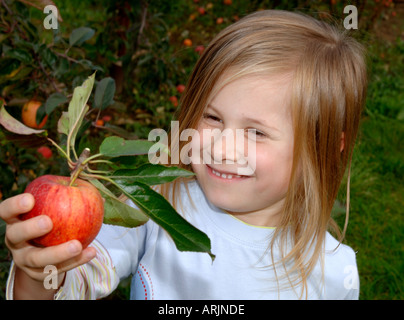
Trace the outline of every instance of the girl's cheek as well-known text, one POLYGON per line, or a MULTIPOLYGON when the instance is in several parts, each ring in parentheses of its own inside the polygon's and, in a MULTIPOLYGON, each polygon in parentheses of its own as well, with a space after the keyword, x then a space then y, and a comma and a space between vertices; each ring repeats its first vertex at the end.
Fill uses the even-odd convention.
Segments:
POLYGON ((255 153, 252 153, 249 157, 249 162, 251 161, 255 163, 256 170, 265 172, 270 169, 272 161, 270 152, 259 146, 256 146, 256 148, 255 153))
POLYGON ((260 156, 261 152, 260 148, 257 148, 256 142, 251 140, 245 139, 244 142, 244 153, 245 154, 241 155, 240 149, 242 150, 242 148, 236 148, 236 153, 238 154, 237 158, 237 162, 239 166, 238 174, 243 175, 249 175, 253 176, 256 174, 257 166, 257 161, 260 156))

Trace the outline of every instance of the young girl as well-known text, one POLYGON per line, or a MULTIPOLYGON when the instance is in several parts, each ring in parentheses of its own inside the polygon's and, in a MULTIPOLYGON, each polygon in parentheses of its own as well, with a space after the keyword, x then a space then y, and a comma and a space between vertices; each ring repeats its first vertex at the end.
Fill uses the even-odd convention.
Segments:
MULTIPOLYGON (((209 236, 216 259, 212 262, 207 254, 178 251, 169 236, 152 221, 134 229, 105 225, 91 246, 83 250, 77 240, 47 249, 32 247, 27 241, 52 230, 51 221, 44 216, 22 222, 16 217, 33 206, 33 196, 26 194, 5 200, 0 206, 0 217, 7 222, 6 242, 13 255, 14 261, 10 272, 7 293, 9 299, 41 298, 46 299, 96 299, 106 296, 116 288, 120 280, 132 275, 131 299, 356 299, 360 295, 354 250, 341 243, 343 237, 330 215, 343 175, 350 163, 366 89, 366 71, 362 47, 354 40, 335 28, 301 14, 281 11, 261 11, 245 17, 219 34, 201 56, 190 78, 178 116, 180 131, 192 128, 201 133, 206 129, 245 130, 246 144, 254 141, 255 154, 230 150, 224 143, 222 149, 206 149, 206 141, 200 141, 201 153, 223 161, 194 161, 190 165, 179 164, 195 172, 197 179, 179 181, 163 187, 161 191, 187 220, 209 236), (43 271, 46 265, 57 266, 59 284, 56 290, 45 289, 43 281, 47 274, 43 271), (241 164, 236 157, 245 157, 247 165, 254 160, 254 168, 249 174, 239 175, 241 164), (329 227, 337 233, 339 240, 334 239, 328 232, 329 227)), ((181 142, 173 147, 181 150, 187 142, 181 142)))

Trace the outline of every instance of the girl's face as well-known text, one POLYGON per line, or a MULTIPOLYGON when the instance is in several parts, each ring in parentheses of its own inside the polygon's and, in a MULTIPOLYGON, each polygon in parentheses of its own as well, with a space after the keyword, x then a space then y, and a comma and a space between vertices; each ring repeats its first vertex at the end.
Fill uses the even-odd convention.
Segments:
POLYGON ((290 107, 289 91, 290 77, 269 77, 247 76, 231 82, 223 87, 207 106, 197 129, 201 138, 199 146, 200 159, 193 158, 192 167, 205 194, 211 203, 249 224, 263 226, 276 226, 288 186, 292 164, 294 137, 290 107), (234 144, 229 142, 224 135, 203 141, 205 129, 233 132, 234 144), (244 141, 239 139, 241 130, 244 130, 244 141), (252 169, 247 175, 244 170, 247 166, 252 169), (222 142, 218 149, 217 143, 218 139, 222 142), (207 161, 206 157, 211 157, 211 161, 207 161), (213 139, 215 143, 210 143, 213 139))

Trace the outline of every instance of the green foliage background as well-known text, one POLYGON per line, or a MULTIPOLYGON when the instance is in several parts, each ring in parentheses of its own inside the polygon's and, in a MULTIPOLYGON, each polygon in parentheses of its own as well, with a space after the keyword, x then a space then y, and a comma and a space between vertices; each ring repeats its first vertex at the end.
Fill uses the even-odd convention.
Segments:
MULTIPOLYGON (((175 86, 185 83, 199 55, 196 49, 207 45, 218 31, 245 15, 256 10, 273 8, 305 12, 320 19, 330 19, 342 24, 344 5, 351 4, 357 6, 359 13, 359 29, 349 32, 368 47, 369 86, 368 97, 352 165, 350 217, 346 241, 357 253, 361 287, 360 299, 404 299, 404 293, 404 196, 404 66, 404 3, 396 1, 285 1, 233 0, 231 5, 226 5, 220 0, 211 0, 95 1, 54 1, 62 18, 56 31, 43 28, 43 20, 46 16, 43 11, 18 1, 0 0, 0 95, 6 100, 8 112, 20 119, 22 105, 32 97, 45 103, 51 94, 60 93, 69 98, 75 86, 79 85, 96 70, 98 82, 109 76, 115 80, 116 90, 113 103, 90 116, 79 142, 79 148, 96 148, 106 135, 119 135, 127 139, 146 138, 150 130, 157 127, 166 129, 177 107, 171 97, 182 98, 175 86), (82 27, 92 28, 94 35, 71 46, 71 35, 74 30, 82 27), (192 39, 192 47, 184 46, 183 39, 192 39), (223 18, 223 23, 217 24, 217 18, 223 18), (205 13, 198 11, 203 6, 205 13)), ((47 174, 68 175, 68 169, 64 161, 54 157, 45 160, 35 149, 44 141, 21 141, 0 130, 0 200, 22 192, 29 181, 40 175, 47 174)), ((4 298, 4 290, 11 258, 4 244, 4 224, 0 223, 0 298, 4 298)), ((343 182, 333 215, 342 227, 345 217, 343 211, 347 182, 343 182)), ((55 128, 57 120, 68 105, 64 102, 54 106, 45 128, 55 128)), ((127 299, 129 290, 129 281, 125 281, 110 299, 127 299)), ((49 135, 57 140, 57 132, 49 129, 49 135)), ((146 159, 135 159, 141 163, 146 159)))

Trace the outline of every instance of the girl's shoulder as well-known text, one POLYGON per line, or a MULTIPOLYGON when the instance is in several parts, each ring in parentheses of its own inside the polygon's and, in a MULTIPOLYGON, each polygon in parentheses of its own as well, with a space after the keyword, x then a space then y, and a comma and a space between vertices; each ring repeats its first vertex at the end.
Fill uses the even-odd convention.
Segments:
POLYGON ((356 260, 356 253, 350 246, 341 243, 330 234, 327 232, 325 243, 324 266, 324 279, 326 284, 325 288, 329 290, 325 290, 326 299, 358 299, 359 295, 359 277, 356 260))
POLYGON ((349 246, 345 244, 341 243, 328 232, 326 233, 325 242, 325 254, 331 256, 339 256, 337 257, 341 259, 341 258, 346 257, 346 259, 355 260, 355 255, 356 257, 355 251, 349 246))

